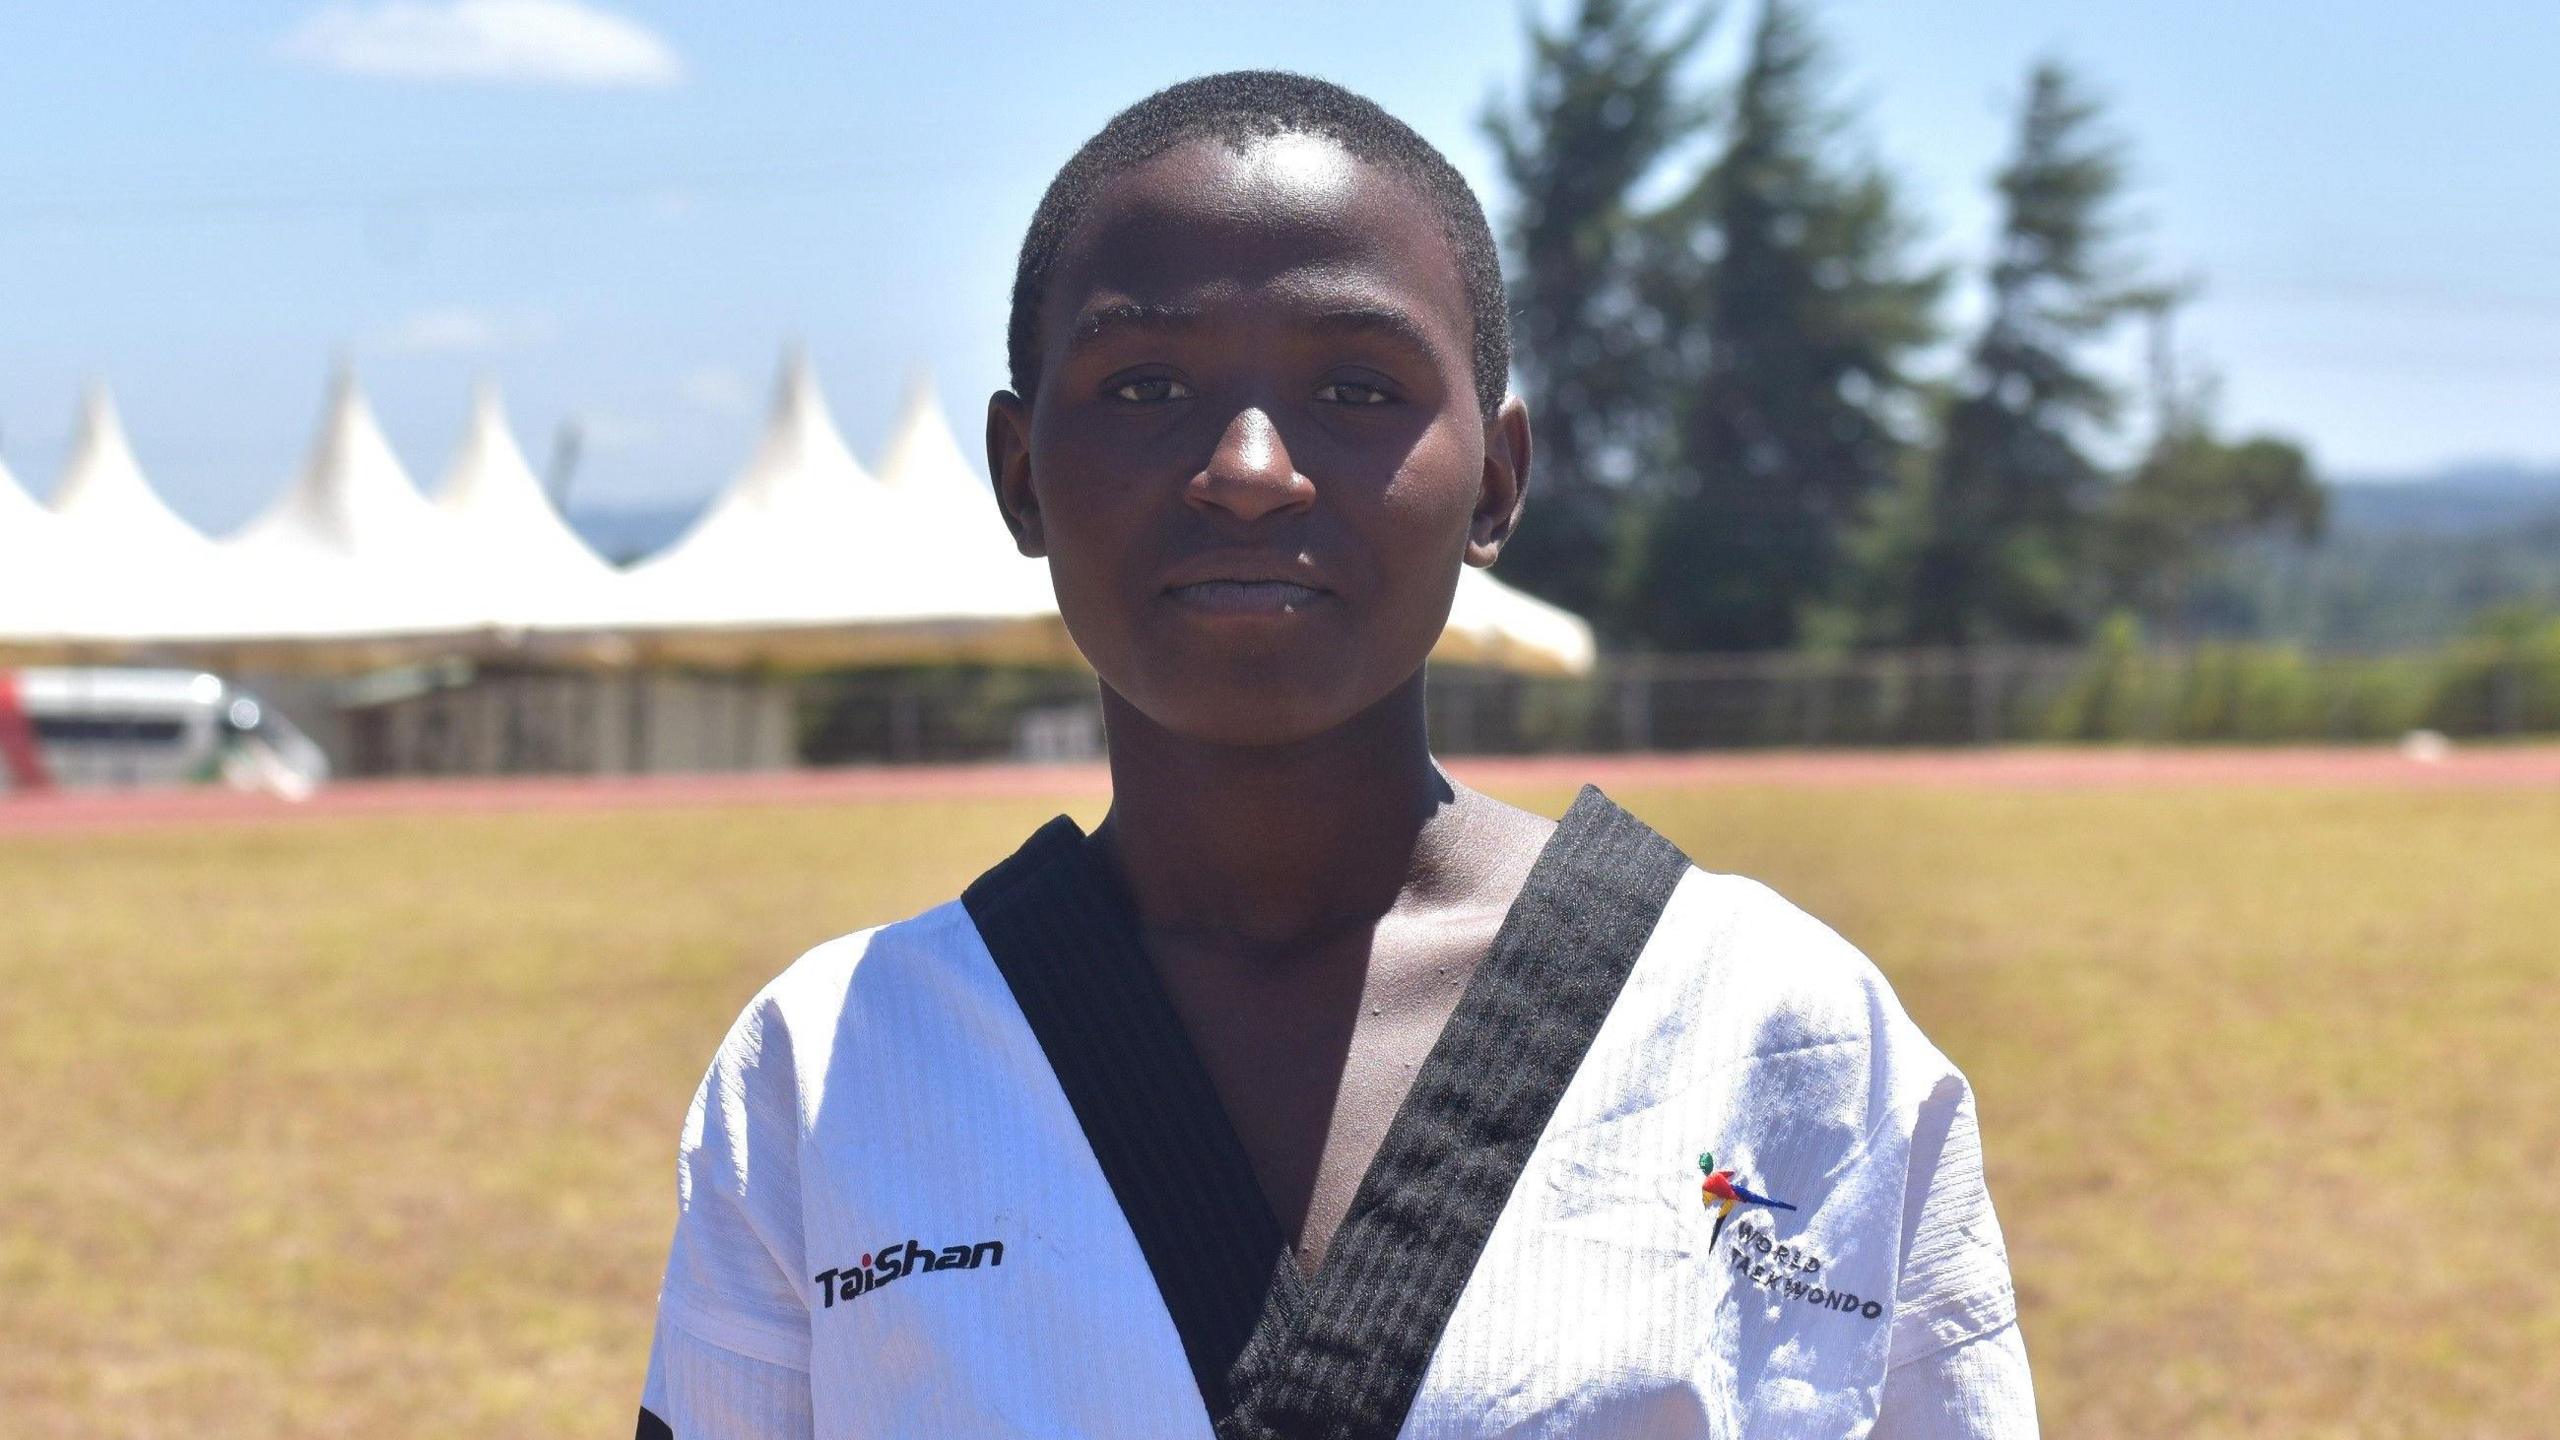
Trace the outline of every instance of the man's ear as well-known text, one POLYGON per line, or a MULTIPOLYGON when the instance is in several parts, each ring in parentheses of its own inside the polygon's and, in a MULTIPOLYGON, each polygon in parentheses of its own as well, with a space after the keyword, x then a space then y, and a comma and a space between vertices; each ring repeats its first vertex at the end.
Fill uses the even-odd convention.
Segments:
POLYGON ((1532 463, 1532 436, 1527 404, 1516 395, 1507 395, 1486 424, 1484 465, 1465 556, 1467 563, 1481 567, 1492 565, 1518 524, 1525 503, 1532 463))
POLYGON ((1012 391, 999 390, 990 397, 986 427, 986 441, 989 471, 999 507, 1022 555, 1035 558, 1045 555, 1045 533, 1030 468, 1030 406, 1012 391))

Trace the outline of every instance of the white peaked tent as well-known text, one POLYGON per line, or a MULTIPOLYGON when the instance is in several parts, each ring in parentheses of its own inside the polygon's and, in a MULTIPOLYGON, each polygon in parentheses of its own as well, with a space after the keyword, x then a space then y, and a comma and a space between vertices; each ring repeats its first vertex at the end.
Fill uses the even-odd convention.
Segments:
MULTIPOLYGON (((866 472, 842 440, 803 353, 787 356, 766 433, 746 468, 677 542, 630 573, 625 621, 654 656, 700 663, 840 664, 969 658, 1053 658, 1064 643, 1042 580, 1036 591, 979 563, 989 553, 966 532, 966 494, 944 488, 958 478, 927 467, 911 470, 904 485, 890 486, 866 472)), ((983 519, 1001 541, 1001 523, 989 512, 983 519)))
POLYGON ((215 633, 247 639, 354 642, 471 630, 481 624, 473 595, 487 579, 467 562, 453 519, 427 501, 400 466, 350 369, 335 375, 319 434, 295 482, 269 509, 223 543, 223 567, 241 603, 227 608, 215 633))
POLYGON ((992 488, 959 445, 929 377, 919 375, 910 388, 880 459, 879 480, 908 505, 911 523, 929 556, 912 553, 901 565, 915 613, 1008 622, 1054 617, 1055 604, 1045 564, 1020 555, 996 505, 992 488))
POLYGON ((38 544, 60 520, 20 486, 4 461, 0 459, 0 546, 13 547, 0 553, 13 556, 23 553, 18 547, 38 544))
POLYGON ((539 482, 514 437, 495 385, 478 385, 463 442, 433 496, 432 505, 450 521, 453 541, 467 559, 469 574, 458 576, 477 625, 504 631, 555 630, 613 624, 623 577, 571 529, 539 482))
POLYGON ((63 522, 22 489, 5 464, 0 462, 0 658, 16 652, 31 653, 51 644, 62 632, 64 603, 77 580, 78 568, 65 553, 63 522))
POLYGON ((140 469, 111 394, 103 383, 93 383, 85 392, 76 423, 74 444, 51 501, 52 509, 74 529, 102 543, 148 560, 199 559, 210 553, 210 541, 162 501, 140 469))
POLYGON ((19 485, 4 459, 0 459, 0 528, 0 534, 15 534, 18 528, 31 526, 51 518, 43 506, 19 485))
POLYGON ((54 542, 75 573, 55 613, 67 638, 113 645, 153 639, 184 620, 200 619, 224 599, 216 578, 217 546, 177 514, 157 494, 139 466, 111 394, 103 383, 93 383, 85 392, 77 418, 73 445, 51 500, 54 542))
POLYGON ((1525 673, 1567 675, 1589 672, 1597 652, 1591 626, 1580 617, 1501 582, 1490 571, 1468 565, 1462 569, 1448 622, 1433 658, 1457 664, 1490 667, 1525 673))
POLYGON ((991 498, 991 489, 962 449, 939 402, 938 391, 929 374, 918 371, 910 384, 879 460, 878 477, 891 488, 918 488, 960 482, 963 492, 991 498))
POLYGON ((804 355, 795 350, 786 358, 765 432, 747 466, 674 543, 636 568, 631 577, 650 588, 649 602, 677 601, 715 606, 699 619, 777 621, 830 618, 831 609, 805 569, 825 567, 850 536, 877 527, 886 495, 855 459, 838 432, 804 355))

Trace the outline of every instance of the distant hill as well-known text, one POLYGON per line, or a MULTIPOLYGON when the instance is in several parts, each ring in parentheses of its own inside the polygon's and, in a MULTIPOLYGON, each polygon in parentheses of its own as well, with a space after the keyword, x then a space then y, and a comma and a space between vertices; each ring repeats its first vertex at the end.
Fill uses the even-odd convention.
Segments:
POLYGON ((2333 527, 2340 533, 2416 533, 2441 536, 2472 535, 2529 525, 2560 514, 2560 469, 2536 470, 2513 465, 2479 464, 2451 468, 2416 479, 2372 480, 2343 479, 2331 485, 2333 527))
POLYGON ((2458 635, 2488 611, 2519 605, 2560 611, 2560 471, 2485 464, 2454 467, 2418 479, 2343 481, 2331 485, 2329 534, 2313 546, 2271 541, 2242 545, 2215 579, 2201 587, 2190 615, 2194 632, 2221 637, 2276 640, 2325 649, 2424 647, 2458 635))

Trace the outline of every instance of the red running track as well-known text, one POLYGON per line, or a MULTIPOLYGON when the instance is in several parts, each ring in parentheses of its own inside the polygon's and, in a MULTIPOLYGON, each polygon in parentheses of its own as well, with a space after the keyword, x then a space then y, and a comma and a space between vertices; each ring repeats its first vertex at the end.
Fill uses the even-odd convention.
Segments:
MULTIPOLYGON (((2560 789, 2560 744, 2460 746, 2438 760, 2417 760, 2380 747, 2182 748, 2013 748, 1919 751, 1787 751, 1467 758, 1449 762, 1469 784, 1488 787, 1567 787, 1587 782, 1618 790, 1715 785, 1806 786, 1908 785, 2026 789, 2175 786, 2224 786, 2560 789)), ((215 788, 0 793, 0 835, 285 822, 333 817, 454 813, 570 812, 738 805, 809 805, 1005 796, 1101 796, 1109 786, 1103 766, 990 764, 671 776, 418 778, 340 782, 301 804, 215 788)))

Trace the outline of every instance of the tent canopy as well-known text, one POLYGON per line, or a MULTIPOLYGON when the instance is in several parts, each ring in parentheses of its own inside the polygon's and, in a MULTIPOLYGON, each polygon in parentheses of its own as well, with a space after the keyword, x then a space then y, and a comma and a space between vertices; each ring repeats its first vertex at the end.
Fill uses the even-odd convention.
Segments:
POLYGON ((81 569, 66 552, 65 523, 23 489, 4 462, 0 462, 0 658, 28 658, 44 655, 62 632, 67 601, 80 581, 81 569))
POLYGON ((843 608, 829 596, 844 546, 854 537, 876 533, 887 519, 887 493, 862 469, 838 431, 804 355, 795 349, 786 357, 765 431, 747 465, 673 544, 631 570, 635 602, 624 618, 643 625, 790 623, 839 618, 843 608))
POLYGON ((635 568, 627 628, 642 632, 645 653, 695 663, 850 664, 957 659, 1056 661, 1067 654, 1042 569, 1016 555, 988 498, 932 405, 910 406, 891 449, 898 477, 895 484, 866 472, 842 439, 803 353, 787 356, 766 431, 747 467, 672 547, 635 568))
POLYGON ((210 541, 167 505, 147 480, 132 449, 111 392, 102 381, 87 388, 77 415, 73 445, 50 507, 90 545, 146 563, 201 559, 209 553, 210 541))
POLYGON ((148 480, 135 456, 109 388, 99 381, 87 387, 78 410, 72 446, 52 496, 50 537, 60 564, 71 567, 73 579, 57 582, 57 602, 49 606, 55 637, 104 656, 204 616, 224 596, 216 574, 216 545, 168 506, 148 480))
POLYGON ((474 626, 503 631, 558 630, 611 626, 619 620, 624 578, 569 526, 533 472, 513 434, 495 385, 485 382, 475 388, 471 413, 462 442, 431 500, 448 522, 469 583, 459 586, 474 626))

